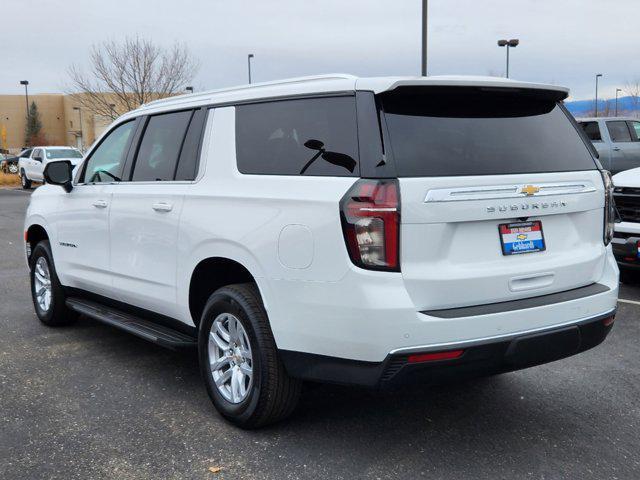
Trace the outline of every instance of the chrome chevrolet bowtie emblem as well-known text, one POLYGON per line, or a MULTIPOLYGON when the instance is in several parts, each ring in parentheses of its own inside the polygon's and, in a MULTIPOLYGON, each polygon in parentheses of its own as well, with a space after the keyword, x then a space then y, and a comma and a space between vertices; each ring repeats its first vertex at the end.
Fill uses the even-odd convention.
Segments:
POLYGON ((522 187, 520 191, 520 193, 524 194, 527 196, 531 196, 540 191, 540 187, 535 186, 531 185, 527 185, 523 187, 522 187))

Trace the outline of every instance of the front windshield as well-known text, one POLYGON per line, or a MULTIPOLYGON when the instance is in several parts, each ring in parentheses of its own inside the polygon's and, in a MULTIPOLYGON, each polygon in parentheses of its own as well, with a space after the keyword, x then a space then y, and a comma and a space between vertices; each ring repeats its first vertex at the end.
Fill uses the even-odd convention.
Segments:
POLYGON ((82 158, 82 154, 78 150, 72 149, 47 149, 46 154, 47 159, 75 158, 82 158))

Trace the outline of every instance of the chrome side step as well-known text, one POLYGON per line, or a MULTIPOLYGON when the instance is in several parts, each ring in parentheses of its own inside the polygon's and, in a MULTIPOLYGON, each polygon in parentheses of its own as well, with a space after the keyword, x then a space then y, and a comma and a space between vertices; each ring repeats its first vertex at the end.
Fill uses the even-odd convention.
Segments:
POLYGON ((167 348, 173 349, 197 347, 197 339, 193 337, 168 327, 129 314, 98 303, 78 298, 68 298, 65 303, 70 309, 104 323, 128 332, 139 337, 167 348))

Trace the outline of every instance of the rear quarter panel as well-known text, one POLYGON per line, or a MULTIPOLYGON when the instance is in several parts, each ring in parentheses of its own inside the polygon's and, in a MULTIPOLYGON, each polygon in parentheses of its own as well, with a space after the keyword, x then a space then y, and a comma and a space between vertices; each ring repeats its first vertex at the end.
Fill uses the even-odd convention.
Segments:
POLYGON ((244 175, 237 170, 235 144, 235 108, 227 107, 211 111, 205 133, 201 163, 201 178, 190 186, 185 199, 179 232, 178 297, 184 321, 191 323, 188 305, 189 283, 194 268, 201 260, 212 257, 223 257, 237 261, 250 271, 256 280, 261 291, 277 341, 279 328, 285 323, 286 311, 282 306, 287 300, 290 282, 308 282, 310 289, 315 282, 336 282, 346 275, 350 265, 344 242, 339 215, 339 201, 357 178, 244 175))

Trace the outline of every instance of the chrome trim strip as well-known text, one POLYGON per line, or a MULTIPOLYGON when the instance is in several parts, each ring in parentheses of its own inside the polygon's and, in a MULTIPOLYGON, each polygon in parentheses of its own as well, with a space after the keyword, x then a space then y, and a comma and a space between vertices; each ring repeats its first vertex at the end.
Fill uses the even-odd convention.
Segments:
POLYGON ((410 347, 406 347, 395 349, 389 352, 389 355, 416 353, 418 352, 423 353, 445 349, 458 348, 466 348, 479 345, 512 339, 525 335, 547 331, 551 331, 568 326, 580 324, 598 320, 600 318, 605 318, 615 313, 618 308, 613 308, 612 310, 596 315, 589 316, 556 325, 527 330, 501 335, 486 337, 459 342, 450 342, 435 344, 410 347))
POLYGON ((589 181, 583 181, 579 182, 534 183, 535 187, 539 187, 539 191, 532 195, 527 195, 521 192, 523 189, 531 184, 519 184, 450 188, 434 189, 428 191, 424 201, 426 203, 479 200, 484 200, 514 198, 530 198, 543 196, 587 193, 596 191, 594 184, 589 181))

